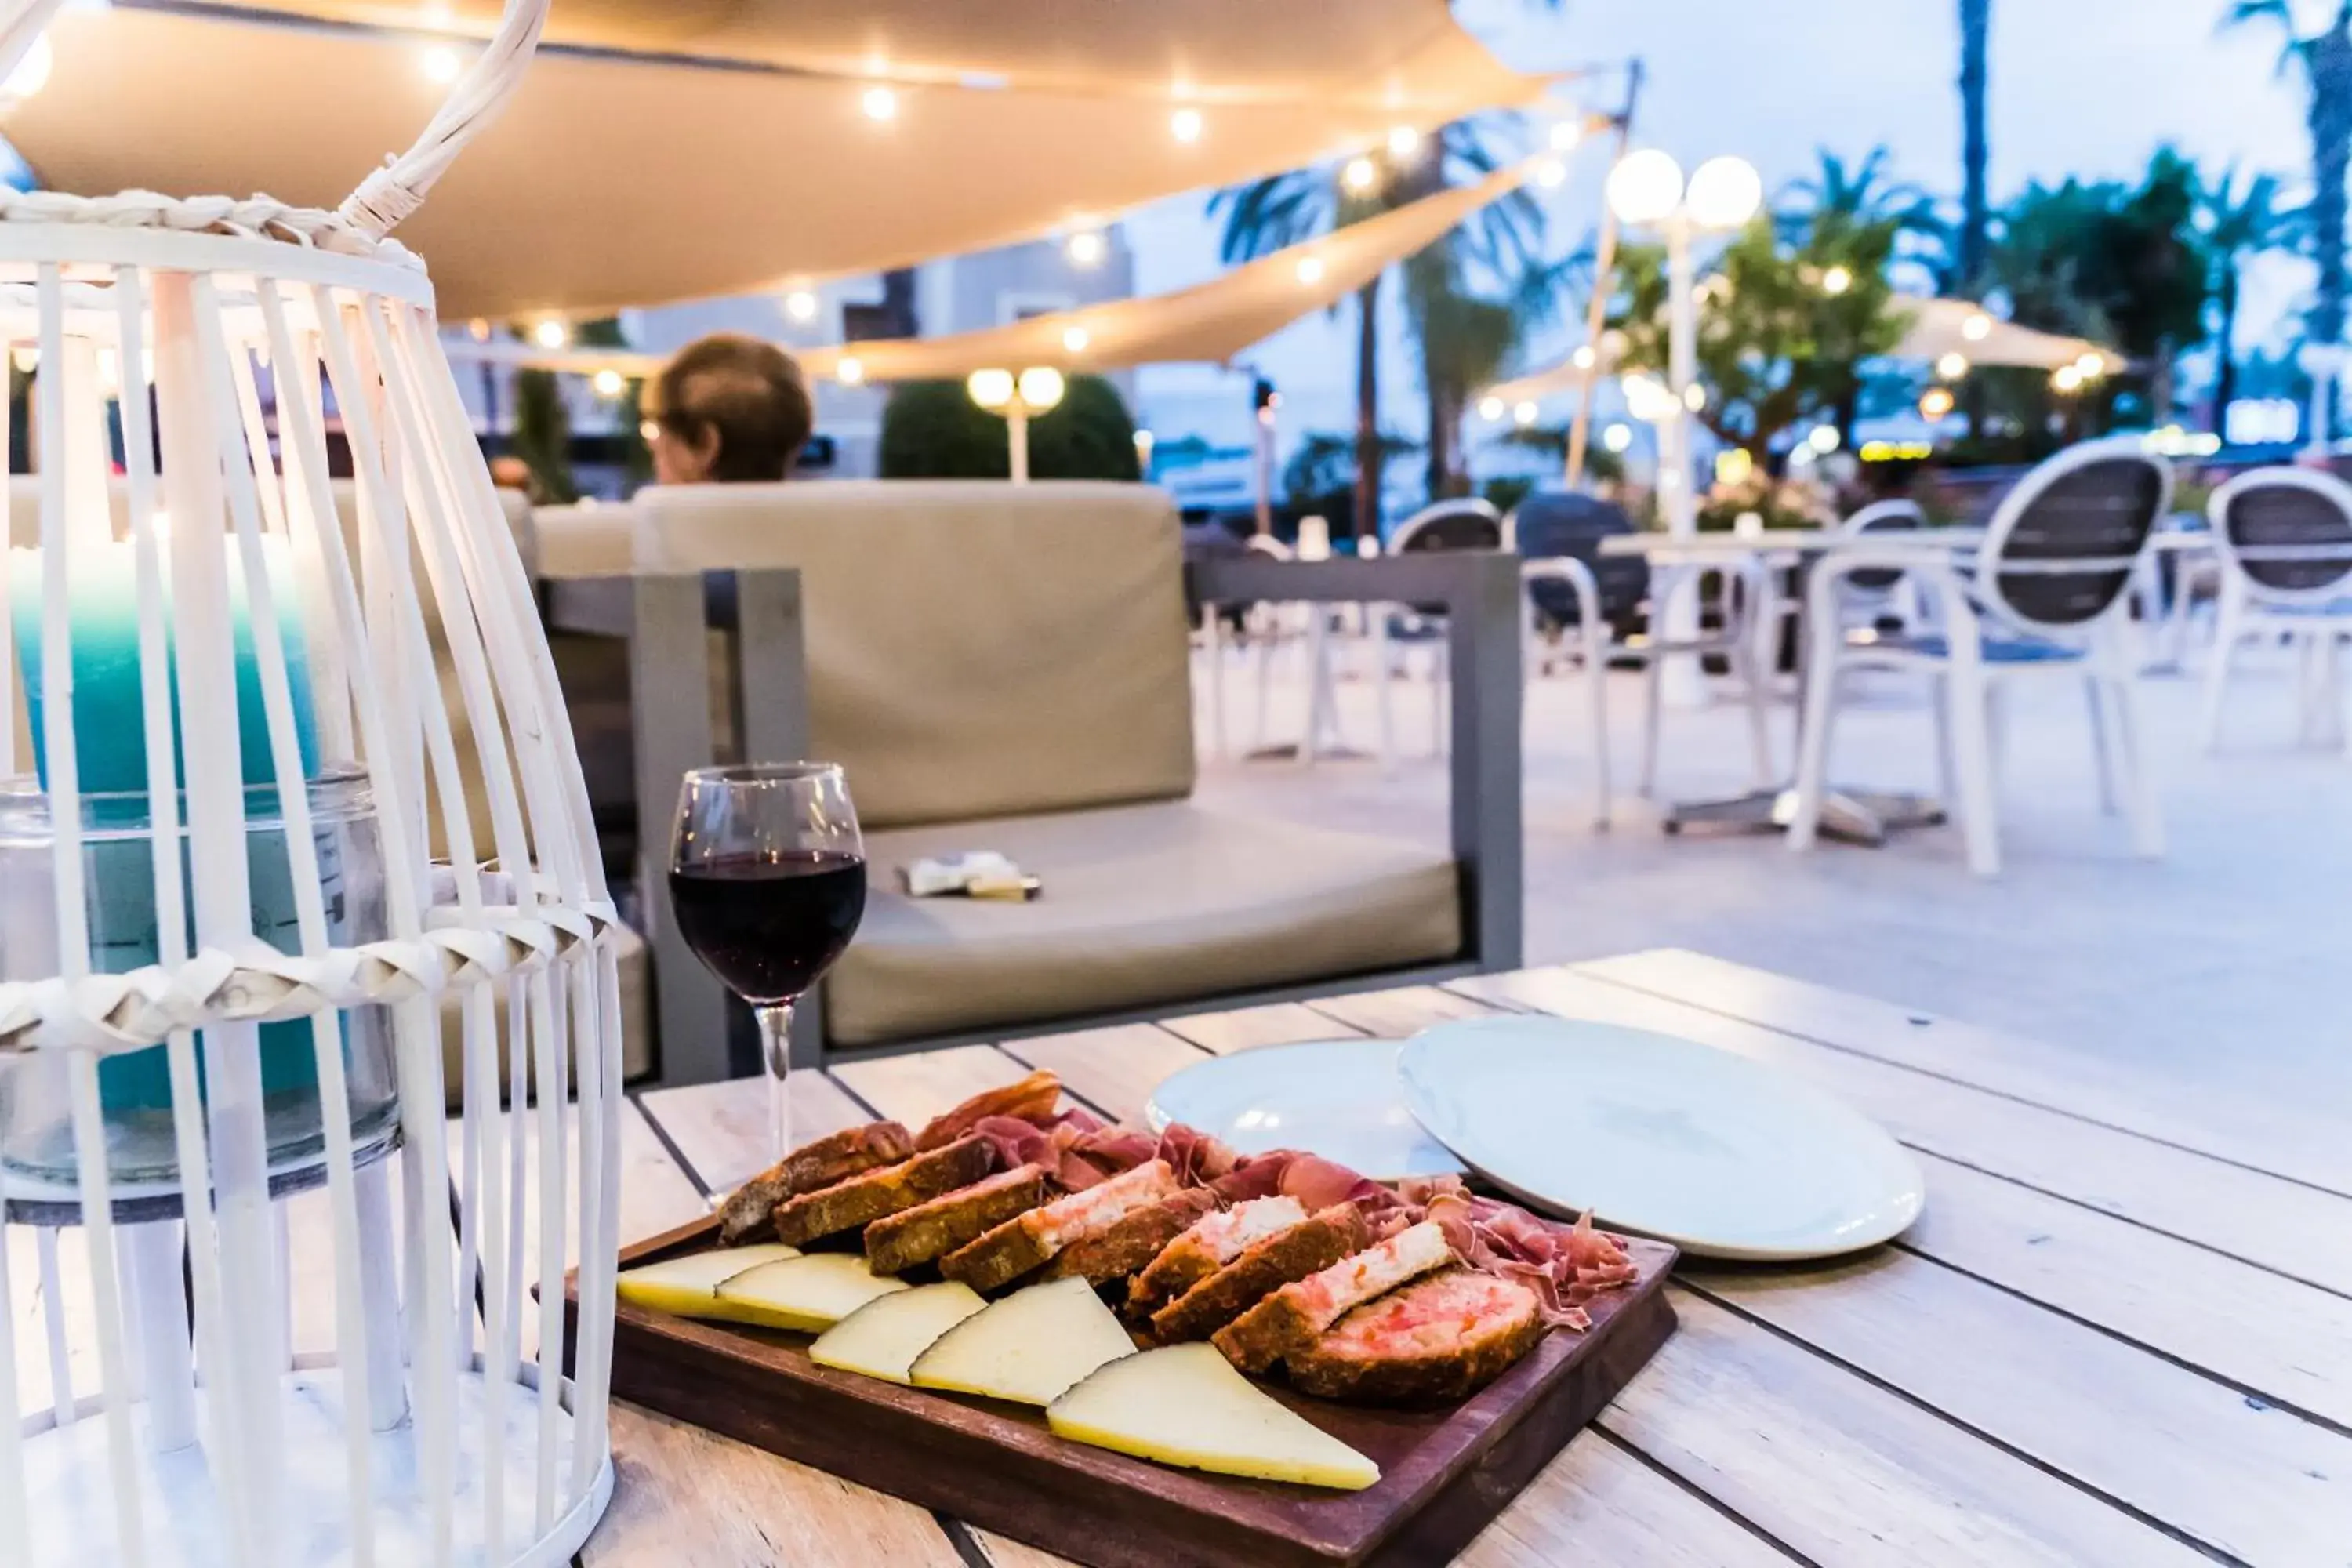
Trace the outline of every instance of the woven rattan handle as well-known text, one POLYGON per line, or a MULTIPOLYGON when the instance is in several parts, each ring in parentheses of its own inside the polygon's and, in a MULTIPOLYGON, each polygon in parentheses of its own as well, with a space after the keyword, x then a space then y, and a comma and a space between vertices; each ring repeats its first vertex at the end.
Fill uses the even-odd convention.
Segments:
POLYGON ((469 68, 457 80, 444 105, 409 150, 370 174, 341 205, 339 215, 360 229, 380 238, 415 210, 467 144, 497 118, 518 86, 536 47, 547 16, 550 0, 508 0, 499 28, 469 68))
MULTIPOLYGON (((494 121, 518 86, 536 47, 546 19, 549 0, 508 0, 499 28, 467 70, 457 81, 443 106, 409 150, 370 174, 341 205, 338 216, 369 238, 381 238, 419 206, 431 188, 469 142, 494 121)), ((0 0, 0 80, 5 79, 42 35, 64 0, 0 0)))

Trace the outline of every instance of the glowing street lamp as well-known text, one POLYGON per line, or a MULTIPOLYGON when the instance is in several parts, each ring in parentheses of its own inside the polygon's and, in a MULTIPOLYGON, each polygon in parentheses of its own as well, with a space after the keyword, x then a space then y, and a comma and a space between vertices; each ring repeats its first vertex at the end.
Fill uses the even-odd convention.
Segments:
MULTIPOLYGON (((1669 296, 1669 364, 1665 384, 1627 384, 1628 412, 1656 427, 1660 501, 1670 533, 1687 538, 1696 532, 1698 500, 1694 477, 1693 414, 1705 405, 1696 381, 1697 303, 1692 244, 1699 232, 1736 230, 1751 219, 1763 199, 1762 179, 1751 164, 1732 155, 1711 158, 1685 177, 1672 155, 1654 148, 1630 152, 1610 172, 1604 189, 1611 212, 1624 226, 1661 228, 1667 244, 1669 296)), ((1698 628, 1696 577, 1670 591, 1664 606, 1666 636, 1688 639, 1698 628)), ((1703 695, 1697 664, 1694 658, 1677 656, 1661 670, 1665 689, 1677 706, 1696 706, 1703 695)))
POLYGON ((1040 365, 1024 370, 1017 375, 1006 369, 986 368, 973 372, 967 379, 967 394, 977 406, 1003 416, 1007 420, 1010 477, 1013 483, 1027 483, 1029 479, 1028 416, 1045 413, 1061 403, 1066 387, 1060 370, 1040 365))

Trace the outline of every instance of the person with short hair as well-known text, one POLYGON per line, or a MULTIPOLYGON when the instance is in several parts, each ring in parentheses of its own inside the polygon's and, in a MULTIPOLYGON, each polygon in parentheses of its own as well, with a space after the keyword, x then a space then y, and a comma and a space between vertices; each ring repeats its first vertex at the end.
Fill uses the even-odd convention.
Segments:
POLYGON ((656 481, 666 485, 778 481, 786 478, 813 432, 814 412, 810 390, 798 364, 776 345, 740 334, 717 332, 680 349, 648 386, 645 408, 656 481))

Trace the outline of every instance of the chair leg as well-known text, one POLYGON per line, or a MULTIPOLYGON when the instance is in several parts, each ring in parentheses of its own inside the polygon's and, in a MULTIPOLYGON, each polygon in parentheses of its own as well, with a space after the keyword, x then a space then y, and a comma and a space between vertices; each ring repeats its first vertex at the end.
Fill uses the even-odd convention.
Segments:
POLYGON ((1225 656, 1223 618, 1220 605, 1204 605, 1205 652, 1209 669, 1209 699, 1213 754, 1222 761, 1229 757, 1225 694, 1225 656))
POLYGON ((2111 647, 2106 655, 2107 700, 2121 790, 2135 854, 2148 859, 2161 858, 2166 851, 2160 813, 2145 752, 2137 685, 2119 651, 2111 647))
POLYGON ((1276 639, 1275 629, 1261 624, 1254 637, 1255 642, 1256 686, 1252 745, 1252 751, 1262 751, 1267 744, 1272 667, 1276 639))
POLYGON ((1770 734, 1768 696, 1751 639, 1744 637, 1733 639, 1729 656, 1734 666, 1734 674, 1745 686, 1758 789, 1769 788, 1778 781, 1770 734))
POLYGON ((1954 658, 1950 667, 1954 752, 1958 778, 1964 840, 1969 867, 1976 875, 1988 878, 1999 874, 1999 856, 1988 682, 1981 665, 1972 658, 1954 658))
POLYGON ((2200 730, 2201 750, 2210 754, 2220 749, 2221 721, 2230 672, 2242 630, 2242 599, 2231 584, 2225 584, 2218 600, 2213 644, 2205 672, 2200 730))
POLYGON ((2004 774, 2009 739, 2009 696, 1999 681, 1988 679, 1983 685, 1988 739, 1988 755, 1992 786, 1997 793, 2004 774))
POLYGON ((1958 773, 1954 759, 1951 720, 1952 700, 1948 672, 1938 669, 1930 679, 1939 799, 1949 803, 1957 798, 1958 773))
POLYGON ((1307 710, 1297 759, 1303 766, 1313 766, 1321 750, 1326 731, 1334 727, 1329 709, 1334 697, 1328 650, 1329 633, 1325 606, 1317 605, 1307 628, 1304 646, 1307 691, 1307 710))
POLYGON ((1644 658, 1643 677, 1644 685, 1642 756, 1636 793, 1645 798, 1654 797, 1662 710, 1662 672, 1665 658, 1653 650, 1644 658))
POLYGON ((1431 659, 1432 679, 1431 704, 1432 730, 1431 754, 1441 759, 1448 754, 1447 727, 1450 715, 1450 635, 1444 635, 1432 645, 1431 659))
POLYGON ((1799 748, 1794 808, 1785 835, 1791 852, 1808 851, 1813 847, 1824 802, 1832 725, 1839 698, 1838 685, 1842 638, 1833 634, 1810 637, 1802 689, 1805 694, 1799 717, 1799 748))
POLYGON ((1612 799, 1608 725, 1606 710, 1607 644, 1596 616, 1588 615, 1579 629, 1583 649, 1584 673, 1592 742, 1596 800, 1595 826, 1605 829, 1611 825, 1612 799))
POLYGON ((2114 816, 2117 808, 2114 759, 2111 754, 2109 727, 2106 721, 2103 677, 2094 672, 2084 682, 2100 805, 2102 815, 2114 816))
POLYGON ((1373 632, 1380 764, 1384 775, 1394 772, 1396 757, 1393 715, 1393 687, 1396 679, 1395 653, 1391 636, 1391 620, 1386 605, 1369 605, 1368 612, 1377 621, 1373 632))

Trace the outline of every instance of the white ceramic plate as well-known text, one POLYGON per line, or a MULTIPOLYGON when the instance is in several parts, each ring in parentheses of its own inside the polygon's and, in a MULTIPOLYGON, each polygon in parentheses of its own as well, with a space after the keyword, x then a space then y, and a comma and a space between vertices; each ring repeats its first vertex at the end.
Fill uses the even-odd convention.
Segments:
POLYGON ((1875 1123, 1793 1076, 1739 1056, 1671 1036, 1600 1023, 1514 1016, 1442 1024, 1405 1043, 1397 1062, 1405 1101, 1424 1126, 1484 1176, 1528 1202, 1561 1215, 1593 1211, 1600 1224, 1670 1241, 1698 1257, 1781 1261, 1837 1256, 1895 1237, 1912 1223, 1924 1205, 1924 1180, 1916 1162, 1875 1123))
POLYGON ((1398 1041, 1354 1038, 1252 1048, 1202 1061, 1167 1078, 1155 1090, 1145 1111, 1155 1132, 1173 1120, 1213 1134, 1244 1154, 1286 1147, 1309 1151, 1375 1179, 1464 1172, 1464 1164, 1423 1129, 1404 1102, 1396 1067, 1398 1041))

